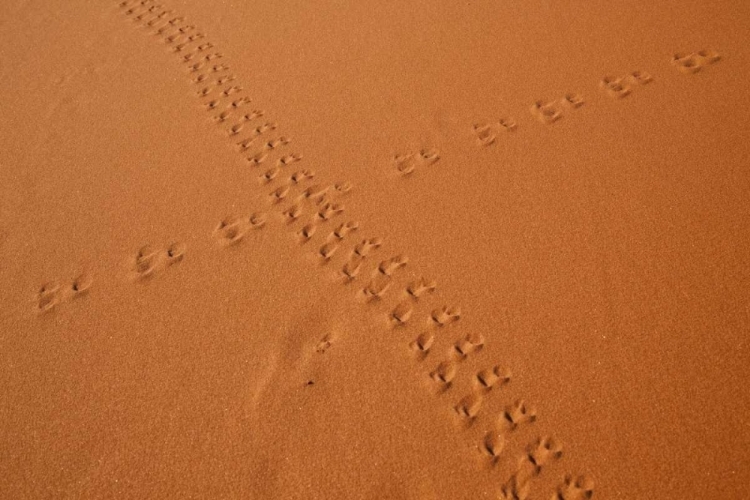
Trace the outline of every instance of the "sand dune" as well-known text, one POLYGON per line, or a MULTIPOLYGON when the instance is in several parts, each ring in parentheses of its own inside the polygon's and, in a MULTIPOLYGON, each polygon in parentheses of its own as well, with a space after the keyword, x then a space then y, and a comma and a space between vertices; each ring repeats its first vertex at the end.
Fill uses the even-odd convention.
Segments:
POLYGON ((748 5, 733 1, 641 3, 637 5, 473 0, 469 2, 223 2, 153 1, 50 2, 15 0, 0 5, 1 74, 5 83, 0 170, 0 395, 0 498, 399 498, 427 499, 746 498, 750 441, 748 370, 750 219, 745 75, 748 5))

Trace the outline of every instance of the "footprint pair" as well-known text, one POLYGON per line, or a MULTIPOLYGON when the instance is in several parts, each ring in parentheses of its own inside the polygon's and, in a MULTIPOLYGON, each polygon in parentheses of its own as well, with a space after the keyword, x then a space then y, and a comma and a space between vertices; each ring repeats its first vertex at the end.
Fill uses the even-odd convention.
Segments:
POLYGON ((183 260, 186 251, 186 247, 183 243, 175 242, 164 248, 155 248, 149 245, 145 245, 140 248, 132 260, 130 268, 133 274, 136 279, 146 279, 166 268, 183 260))
POLYGON ((92 276, 88 273, 83 273, 77 277, 71 282, 62 284, 58 282, 48 282, 41 286, 36 295, 36 304, 39 313, 44 313, 50 311, 59 305, 84 295, 88 292, 93 282, 92 276))

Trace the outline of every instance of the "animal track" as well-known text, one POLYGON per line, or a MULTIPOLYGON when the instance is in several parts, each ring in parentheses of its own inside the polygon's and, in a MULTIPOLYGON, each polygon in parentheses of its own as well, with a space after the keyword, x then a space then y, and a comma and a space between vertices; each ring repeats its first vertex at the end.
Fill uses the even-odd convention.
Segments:
POLYGON ((186 251, 186 244, 179 242, 173 242, 165 248, 159 249, 153 247, 149 245, 142 246, 135 254, 131 260, 129 266, 132 277, 137 280, 144 280, 165 269, 174 264, 181 262, 184 258, 186 251))
POLYGON ((359 223, 355 221, 347 221, 347 222, 340 224, 332 233, 337 239, 342 240, 349 234, 359 229, 359 223))
POLYGON ((391 319, 393 320, 396 325, 404 325, 408 322, 412 315, 413 311, 413 306, 408 302, 404 301, 394 308, 390 315, 391 319))
POLYGON ((535 466, 535 473, 538 474, 545 465, 552 460, 558 459, 562 456, 563 450, 562 446, 553 438, 549 437, 541 437, 527 449, 527 458, 535 466))
POLYGON ((555 494, 553 495, 552 500, 584 500, 592 498, 594 490, 594 481, 588 477, 583 475, 575 476, 569 474, 565 476, 562 484, 558 486, 555 494))
POLYGON ((601 88, 611 97, 619 99, 628 96, 631 92, 631 87, 626 82, 625 78, 618 77, 604 76, 600 82, 601 88))
POLYGON ((407 291, 414 299, 418 299, 424 295, 429 294, 435 291, 437 285, 435 281, 431 280, 427 280, 423 278, 417 280, 410 283, 407 287, 407 291))
POLYGON ((408 262, 408 257, 402 254, 401 254, 381 262, 378 267, 378 271, 382 274, 387 276, 391 276, 397 270, 404 267, 408 262))
POLYGON ((362 241, 355 246, 354 253, 362 257, 366 257, 373 251, 379 248, 382 244, 382 240, 379 238, 370 238, 362 241))
POLYGON ((57 282, 49 282, 42 285, 37 292, 36 297, 37 310, 40 314, 50 312, 61 304, 82 296, 87 294, 93 282, 93 278, 90 273, 86 272, 79 275, 69 283, 62 285, 57 282))
POLYGON ((504 132, 515 132, 517 129, 517 125, 514 119, 508 118, 500 118, 496 123, 477 123, 473 125, 473 131, 477 139, 478 146, 488 146, 494 144, 499 133, 504 132))
POLYGON ((430 373, 430 377, 437 382, 442 385, 445 389, 449 388, 457 373, 457 366, 455 362, 451 361, 443 361, 430 373))
POLYGON ((377 275, 372 278, 368 284, 363 290, 364 295, 369 299, 381 299, 391 286, 391 281, 390 277, 386 277, 381 275, 377 275))
POLYGON ((441 308, 433 310, 430 317, 435 324, 441 327, 459 320, 461 315, 461 311, 459 307, 454 307, 442 306, 441 308))
POLYGON ((532 407, 528 406, 524 400, 516 400, 513 404, 506 407, 502 416, 501 423, 510 430, 515 430, 519 425, 536 422, 536 410, 532 407))
POLYGON ((431 348, 434 343, 435 338, 435 334, 431 331, 427 331, 420 334, 410 345, 411 348, 419 352, 424 356, 428 354, 431 348))
POLYGON ((455 344, 454 348, 461 358, 464 358, 470 354, 483 348, 485 341, 483 336, 479 333, 469 333, 455 344))
POLYGON ((320 353, 321 354, 325 353, 331 346, 332 344, 332 339, 330 335, 325 335, 316 346, 316 352, 320 353))
POLYGON ((703 70, 704 68, 721 60, 721 55, 717 52, 711 49, 704 49, 697 52, 687 53, 677 53, 673 55, 671 63, 675 66, 682 72, 688 74, 693 74, 703 70))
POLYGON ((222 219, 215 230, 216 237, 222 245, 226 246, 233 245, 240 242, 244 237, 246 233, 246 228, 241 219, 233 217, 227 217, 229 218, 222 219))
POLYGON ((413 173, 415 169, 425 167, 434 164, 441 158, 438 150, 430 148, 426 149, 423 149, 416 153, 401 154, 394 156, 393 160, 395 167, 400 174, 405 176, 413 173))
POLYGON ((481 387, 488 390, 499 384, 500 385, 507 384, 511 378, 510 372, 508 370, 504 369, 498 365, 494 366, 494 367, 482 370, 478 372, 476 378, 481 387))
POLYGON ((562 113, 555 101, 548 101, 538 100, 530 107, 531 114, 545 124, 550 124, 555 122, 562 118, 562 113))

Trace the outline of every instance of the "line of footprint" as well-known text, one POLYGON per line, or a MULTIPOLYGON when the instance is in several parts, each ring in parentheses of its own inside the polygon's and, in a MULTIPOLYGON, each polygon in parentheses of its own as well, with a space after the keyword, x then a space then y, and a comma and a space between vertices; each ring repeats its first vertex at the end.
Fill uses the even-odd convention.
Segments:
MULTIPOLYGON (((254 110, 241 116, 239 109, 251 102, 249 97, 240 95, 243 90, 229 70, 220 53, 211 51, 214 47, 196 27, 185 23, 185 19, 151 0, 121 1, 120 6, 132 20, 154 30, 188 65, 193 83, 206 85, 197 92, 197 99, 211 98, 203 104, 210 110, 223 109, 212 117, 217 123, 225 124, 228 137, 237 137, 246 129, 251 132, 235 144, 251 164, 258 165, 266 161, 272 152, 290 143, 283 135, 256 145, 260 137, 277 128, 271 121, 257 125, 250 123, 265 116, 263 111, 254 110)), ((338 199, 353 188, 345 182, 328 186, 310 185, 316 174, 304 168, 288 176, 280 175, 284 168, 303 159, 299 154, 281 155, 272 167, 258 177, 260 183, 271 188, 269 202, 301 244, 309 242, 346 212, 338 199)), ((327 233, 316 252, 322 264, 328 264, 343 245, 352 245, 339 271, 344 284, 352 283, 362 275, 363 263, 384 244, 381 238, 351 238, 361 227, 354 219, 337 224, 327 233)), ((518 471, 501 487, 500 498, 525 498, 531 479, 549 459, 559 457, 560 453, 554 439, 540 438, 531 445, 520 463, 518 471), (527 462, 533 466, 532 473, 525 473, 527 462)), ((129 275, 136 280, 146 280, 184 259, 186 246, 178 241, 164 248, 142 247, 128 260, 129 275)), ((476 372, 475 392, 458 399, 453 409, 458 417, 468 422, 475 420, 489 391, 510 382, 510 374, 499 366, 493 366, 476 372)), ((495 429, 488 431, 481 447, 494 462, 499 458, 508 432, 523 424, 536 421, 536 412, 522 401, 517 401, 505 408, 495 429)), ((462 360, 484 348, 484 338, 475 334, 466 334, 455 341, 447 359, 441 362, 428 374, 439 391, 449 391, 462 360)), ((379 261, 356 294, 366 302, 382 300, 393 286, 394 276, 407 265, 408 259, 401 254, 379 261)), ((395 327, 406 328, 414 315, 415 305, 436 290, 436 282, 421 278, 407 283, 388 316, 388 321, 395 327)), ((88 293, 93 281, 91 275, 84 273, 69 284, 47 283, 38 290, 37 304, 40 311, 46 312, 67 301, 88 293)), ((240 242, 249 231, 265 227, 267 220, 266 212, 256 212, 245 216, 230 216, 218 222, 213 235, 221 246, 231 246, 240 242)), ((461 315, 459 308, 444 306, 432 310, 427 319, 427 327, 407 346, 424 360, 435 345, 435 331, 457 322, 461 315)), ((593 491, 591 480, 583 476, 566 475, 554 498, 589 498, 593 491)), ((419 153, 422 162, 428 164, 439 160, 438 151, 426 150, 419 153)), ((332 341, 324 338, 318 346, 319 352, 326 352, 332 341)))
MULTIPOLYGON (((562 98, 550 100, 540 99, 535 101, 529 108, 531 115, 543 124, 548 125, 558 122, 569 111, 578 109, 585 104, 585 100, 581 94, 573 93, 566 93, 562 98)), ((613 76, 608 74, 599 81, 599 88, 608 96, 614 99, 621 99, 630 95, 635 88, 647 85, 654 81, 653 75, 645 71, 637 70, 624 75, 613 76)), ((477 122, 472 125, 472 131, 478 146, 485 147, 495 144, 500 135, 518 131, 518 124, 514 118, 506 116, 491 122, 477 122)), ((721 60, 722 56, 713 49, 705 49, 690 53, 675 53, 670 62, 682 72, 688 74, 694 74, 721 60)), ((396 164, 399 171, 405 167, 397 160, 401 157, 396 157, 396 164)), ((405 173, 411 173, 412 169, 405 173)))

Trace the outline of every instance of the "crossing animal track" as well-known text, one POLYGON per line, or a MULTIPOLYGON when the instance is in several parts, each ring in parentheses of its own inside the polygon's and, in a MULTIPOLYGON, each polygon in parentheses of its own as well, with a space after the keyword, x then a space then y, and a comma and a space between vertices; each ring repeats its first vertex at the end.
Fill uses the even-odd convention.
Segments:
MULTIPOLYGON (((497 365, 483 368, 473 365, 482 359, 473 355, 484 348, 485 340, 478 332, 462 333, 457 340, 445 337, 452 329, 444 329, 461 319, 460 308, 444 306, 432 310, 424 323, 413 321, 418 308, 427 307, 436 288, 435 281, 422 278, 413 279, 403 288, 396 288, 397 274, 409 261, 402 253, 380 261, 374 269, 364 265, 383 244, 380 237, 349 241, 351 234, 361 229, 359 223, 351 220, 334 225, 330 222, 345 211, 339 198, 352 190, 352 184, 344 181, 331 185, 301 185, 316 177, 312 171, 304 169, 288 174, 287 167, 304 159, 302 154, 283 149, 291 143, 289 138, 276 132, 278 125, 266 117, 266 112, 258 109, 244 110, 253 101, 235 75, 221 52, 203 32, 180 16, 147 0, 121 2, 128 16, 166 44, 187 72, 186 82, 197 95, 197 102, 208 110, 210 119, 226 134, 225 139, 254 167, 269 161, 270 166, 255 175, 274 206, 273 211, 287 222, 288 231, 302 243, 315 240, 309 247, 324 262, 338 261, 337 256, 344 255, 337 265, 345 284, 366 277, 356 288, 367 302, 377 300, 394 301, 385 305, 390 322, 404 331, 411 350, 420 361, 446 341, 449 354, 428 373, 438 392, 448 391, 457 377, 459 364, 471 390, 451 401, 454 412, 463 422, 473 422, 484 404, 497 389, 510 382, 510 372, 497 365), (393 289, 401 290, 401 295, 386 296, 393 289), (306 213, 310 214, 306 222, 302 222, 306 213), (322 232, 327 223, 331 227, 322 232)), ((519 400, 505 408, 498 420, 499 428, 485 434, 484 453, 497 460, 514 428, 536 420, 535 410, 519 400)), ((214 230, 213 236, 221 246, 234 246, 246 239, 250 230, 265 227, 267 216, 263 211, 249 216, 231 216, 221 220, 214 230)), ((133 265, 148 277, 185 257, 185 246, 174 244, 160 251, 145 247, 141 256, 134 259, 133 265)), ((437 149, 426 148, 419 151, 394 156, 393 163, 399 175, 408 176, 438 162, 441 157, 437 149)), ((571 110, 577 109, 585 103, 579 94, 570 93, 555 101, 539 102, 539 119, 545 123, 552 123, 571 110)), ((499 134, 518 130, 515 120, 505 117, 488 124, 475 124, 478 141, 495 142, 499 134)), ((544 466, 548 450, 536 442, 524 460, 533 466, 544 466)), ((44 304, 56 304, 53 284, 43 297, 41 290, 38 299, 44 304)), ((322 355, 333 345, 330 336, 324 336, 315 348, 322 355)), ((633 86, 647 83, 643 75, 634 73, 628 77, 633 86)), ((521 491, 526 483, 520 479, 509 491, 521 491)))

